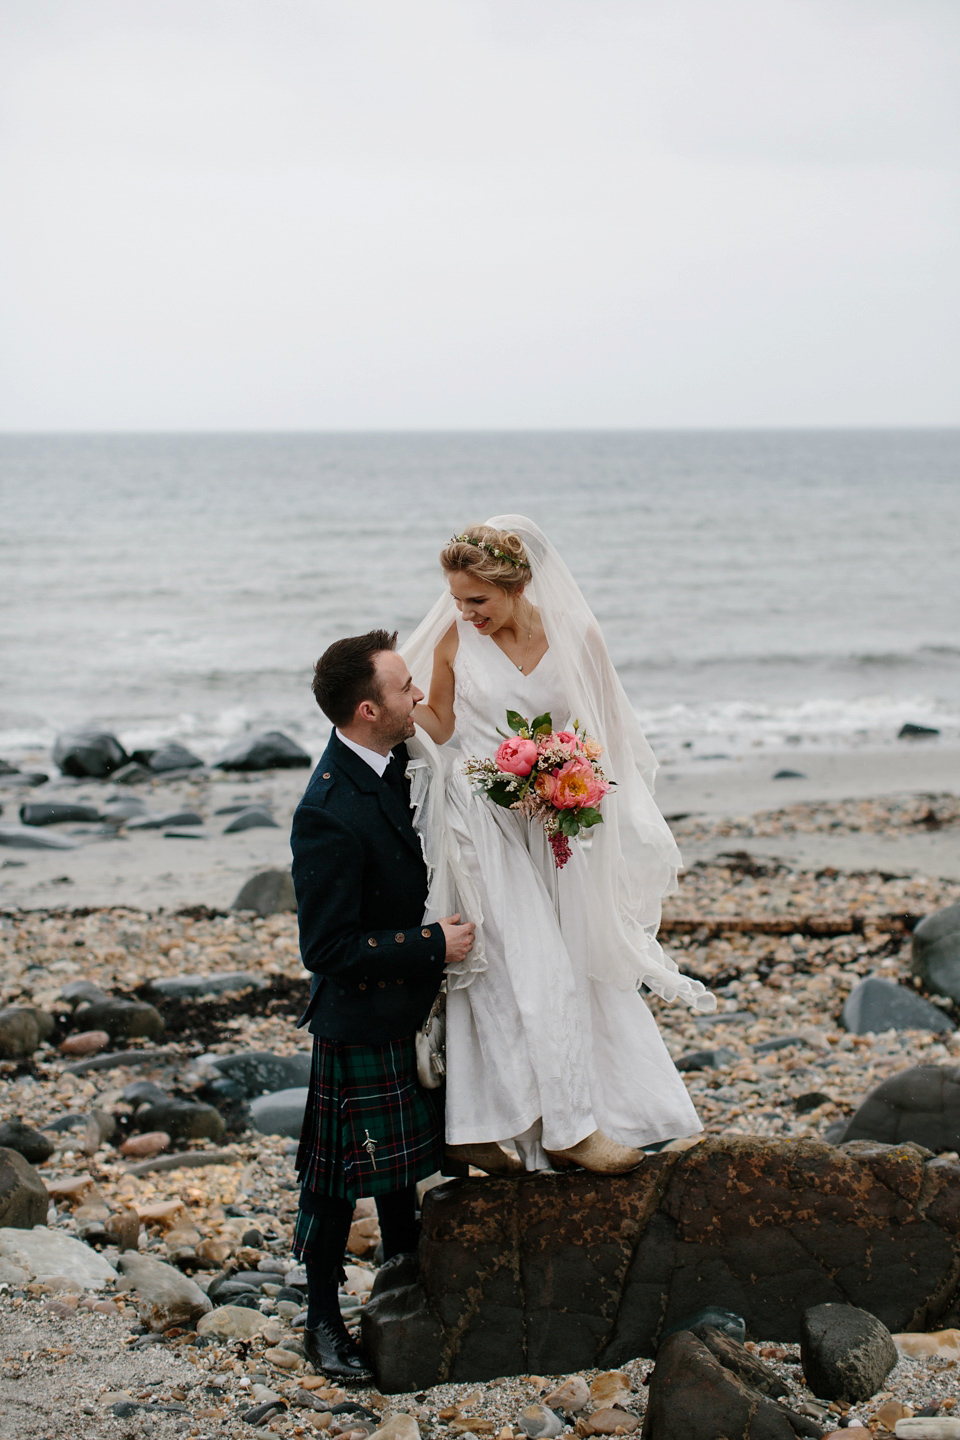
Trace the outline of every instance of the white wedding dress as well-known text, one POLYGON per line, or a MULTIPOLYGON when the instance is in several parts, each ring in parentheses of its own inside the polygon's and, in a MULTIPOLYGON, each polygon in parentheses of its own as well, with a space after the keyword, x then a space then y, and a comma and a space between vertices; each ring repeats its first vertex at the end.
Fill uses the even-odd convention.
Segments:
MULTIPOLYGON (((494 642, 458 620, 459 644, 454 666, 456 730, 461 748, 446 785, 446 817, 480 904, 486 967, 461 988, 451 988, 447 1000, 447 1140, 451 1145, 496 1141, 515 1145, 529 1170, 549 1167, 544 1151, 569 1148, 597 1129, 624 1145, 642 1146, 700 1132, 702 1126, 648 1008, 636 989, 625 989, 588 976, 587 861, 581 842, 572 842, 573 856, 559 872, 540 826, 475 794, 462 771, 462 759, 494 755, 510 708, 530 719, 550 711, 555 729, 569 728, 572 717, 551 649, 530 674, 522 674, 494 642)), ((604 800, 604 808, 618 804, 616 790, 604 800)))

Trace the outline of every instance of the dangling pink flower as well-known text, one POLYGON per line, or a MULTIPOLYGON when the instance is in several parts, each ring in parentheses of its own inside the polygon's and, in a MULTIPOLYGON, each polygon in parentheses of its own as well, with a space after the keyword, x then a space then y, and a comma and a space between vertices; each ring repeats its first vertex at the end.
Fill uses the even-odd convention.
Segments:
POLYGON ((537 761, 538 755, 537 746, 532 740, 519 737, 511 737, 503 741, 496 752, 495 761, 498 769, 503 772, 523 777, 529 775, 537 761))

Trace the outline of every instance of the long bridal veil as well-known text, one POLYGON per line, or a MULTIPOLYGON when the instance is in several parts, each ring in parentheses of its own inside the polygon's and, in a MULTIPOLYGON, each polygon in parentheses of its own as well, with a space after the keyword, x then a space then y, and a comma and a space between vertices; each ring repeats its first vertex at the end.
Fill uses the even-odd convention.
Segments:
MULTIPOLYGON (((604 823, 592 828, 588 857, 589 977, 633 990, 641 983, 666 1000, 680 999, 701 1012, 713 1011, 717 1002, 701 983, 683 974, 657 941, 663 896, 676 890, 681 857, 674 838, 653 799, 652 789, 657 763, 611 661, 600 627, 563 559, 534 522, 520 515, 500 515, 487 520, 487 525, 517 534, 525 546, 533 577, 525 593, 537 607, 571 707, 570 717, 553 716, 556 726, 572 718, 604 746, 604 771, 617 785, 603 801, 604 823)), ((478 923, 478 940, 463 973, 449 975, 453 986, 468 984, 486 966, 476 894, 444 825, 437 797, 442 787, 443 757, 420 729, 409 747, 425 778, 430 775, 429 798, 423 801, 421 835, 432 876, 431 905, 442 916, 444 902, 478 923)), ((417 686, 428 693, 435 647, 457 615, 453 597, 446 591, 400 650, 417 686)), ((414 782, 413 799, 416 810, 419 787, 414 782)))

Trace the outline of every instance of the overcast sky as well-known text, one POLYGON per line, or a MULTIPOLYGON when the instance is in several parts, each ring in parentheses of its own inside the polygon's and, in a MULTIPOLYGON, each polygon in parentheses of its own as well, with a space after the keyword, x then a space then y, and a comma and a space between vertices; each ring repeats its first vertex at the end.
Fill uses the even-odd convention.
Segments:
POLYGON ((960 360, 957 154, 960 147, 960 4, 951 0, 0 0, 0 427, 7 429, 289 429, 951 424, 960 423, 960 360))

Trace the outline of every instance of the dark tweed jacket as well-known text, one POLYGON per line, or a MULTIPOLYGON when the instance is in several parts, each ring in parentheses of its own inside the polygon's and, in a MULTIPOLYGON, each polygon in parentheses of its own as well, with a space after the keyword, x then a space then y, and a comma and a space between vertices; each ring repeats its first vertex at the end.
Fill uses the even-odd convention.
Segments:
MULTIPOLYGON (((428 875, 409 809, 396 791, 333 733, 294 816, 291 839, 302 960, 313 977, 310 1001, 299 1025, 308 1025, 311 1032, 340 1042, 378 1044, 412 1034, 428 1015, 444 974, 445 942, 440 924, 422 925, 428 875)), ((403 767, 408 757, 403 745, 393 751, 403 767)))

